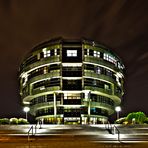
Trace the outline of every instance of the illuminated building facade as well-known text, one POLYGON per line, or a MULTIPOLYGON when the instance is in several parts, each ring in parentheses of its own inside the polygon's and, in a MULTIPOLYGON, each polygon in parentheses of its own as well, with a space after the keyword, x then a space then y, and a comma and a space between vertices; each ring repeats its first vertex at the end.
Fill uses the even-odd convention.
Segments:
POLYGON ((56 38, 43 43, 35 47, 28 55, 21 64, 20 69, 20 93, 23 105, 30 107, 30 113, 36 117, 36 120, 41 120, 45 123, 70 124, 94 124, 106 122, 108 120, 108 116, 114 113, 115 107, 120 105, 122 99, 123 91, 123 85, 124 77, 123 72, 125 67, 119 57, 115 55, 112 51, 96 42, 85 39, 77 40, 69 40, 61 38, 56 38))

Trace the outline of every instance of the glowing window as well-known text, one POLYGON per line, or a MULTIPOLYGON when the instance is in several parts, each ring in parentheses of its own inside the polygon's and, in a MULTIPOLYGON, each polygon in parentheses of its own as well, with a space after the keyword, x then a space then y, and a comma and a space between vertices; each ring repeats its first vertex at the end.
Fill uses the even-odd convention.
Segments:
POLYGON ((50 55, 50 51, 51 50, 47 51, 46 56, 49 57, 50 55))
POLYGON ((98 51, 94 51, 94 57, 100 57, 100 52, 98 51))
POLYGON ((43 48, 43 50, 42 50, 44 54, 44 58, 51 56, 50 50, 47 50, 47 48, 43 48))
POLYGON ((116 65, 117 63, 117 61, 114 56, 107 54, 109 53, 104 53, 104 57, 103 58, 108 61, 116 65))
POLYGON ((99 74, 101 74, 101 68, 99 67, 96 68, 96 73, 99 74))
POLYGON ((57 49, 54 49, 54 52, 56 56, 57 54, 57 49))
POLYGON ((67 57, 76 57, 77 55, 77 50, 67 50, 67 57))

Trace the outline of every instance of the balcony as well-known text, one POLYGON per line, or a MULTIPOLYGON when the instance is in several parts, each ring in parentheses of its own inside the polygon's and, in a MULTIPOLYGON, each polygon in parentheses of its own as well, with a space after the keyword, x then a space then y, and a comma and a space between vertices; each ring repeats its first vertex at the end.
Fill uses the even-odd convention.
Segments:
POLYGON ((101 107, 99 106, 106 108, 107 109, 114 110, 114 106, 110 105, 106 103, 98 102, 91 102, 90 105, 92 107, 101 107))
POLYGON ((115 65, 111 63, 100 58, 92 57, 94 56, 89 56, 85 55, 84 58, 84 62, 87 62, 97 64, 102 65, 106 67, 108 67, 116 71, 119 71, 124 72, 122 70, 117 68, 116 66, 115 68, 115 65))
MULTIPOLYGON (((31 106, 31 110, 36 110, 42 108, 49 107, 53 107, 54 106, 54 102, 42 102, 44 103, 39 103, 31 106)), ((60 105, 60 101, 56 101, 56 105, 60 105)))
POLYGON ((64 99, 63 105, 81 105, 81 99, 64 99))
POLYGON ((56 77, 59 77, 60 75, 60 70, 54 70, 49 73, 36 76, 30 79, 28 82, 30 84, 37 81, 44 79, 56 77))
POLYGON ((50 91, 55 91, 60 90, 60 86, 54 86, 52 87, 48 87, 44 89, 36 88, 38 89, 33 89, 32 91, 32 95, 34 95, 47 92, 50 91))
MULTIPOLYGON (((114 111, 114 106, 104 103, 98 102, 92 102, 91 100, 90 105, 91 108, 97 107, 101 108, 99 107, 104 108, 109 111, 109 114, 112 114, 114 111)), ((88 106, 88 102, 87 101, 83 101, 83 103, 82 103, 84 106, 88 106)))
POLYGON ((84 76, 88 76, 89 77, 101 79, 107 81, 108 81, 114 84, 115 83, 117 83, 113 78, 102 74, 97 74, 93 72, 92 72, 89 70, 84 70, 84 76))
POLYGON ((57 56, 49 57, 41 59, 41 60, 29 65, 25 67, 24 67, 22 71, 27 71, 36 67, 47 64, 56 62, 60 62, 60 58, 58 54, 57 56))
POLYGON ((96 91, 110 95, 112 95, 112 90, 108 89, 109 90, 105 89, 96 87, 88 86, 84 86, 84 89, 87 90, 96 91))
POLYGON ((80 112, 64 112, 64 117, 80 117, 81 116, 80 112))
POLYGON ((114 92, 114 95, 120 98, 122 97, 122 94, 118 92, 114 92))

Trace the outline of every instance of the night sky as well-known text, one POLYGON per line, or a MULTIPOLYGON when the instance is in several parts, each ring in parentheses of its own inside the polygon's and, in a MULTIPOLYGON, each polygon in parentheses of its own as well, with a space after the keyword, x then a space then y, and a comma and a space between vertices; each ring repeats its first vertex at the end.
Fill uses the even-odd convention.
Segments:
POLYGON ((26 117, 22 109, 19 93, 18 70, 20 64, 24 57, 33 47, 42 42, 52 38, 61 36, 65 38, 75 39, 85 37, 89 39, 92 39, 105 45, 114 51, 123 61, 126 67, 125 82, 125 92, 122 105, 122 116, 123 116, 132 111, 143 111, 148 115, 148 0, 0 0, 0 78, 0 118, 5 117, 26 117))

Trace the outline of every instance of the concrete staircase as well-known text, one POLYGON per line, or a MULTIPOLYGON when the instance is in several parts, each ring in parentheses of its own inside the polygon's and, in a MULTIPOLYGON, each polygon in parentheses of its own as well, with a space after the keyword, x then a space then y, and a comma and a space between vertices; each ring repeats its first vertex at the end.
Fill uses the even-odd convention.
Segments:
POLYGON ((103 143, 134 143, 139 142, 139 143, 148 141, 148 126, 146 125, 134 125, 129 126, 117 125, 112 125, 112 128, 102 124, 103 125, 42 125, 40 128, 40 125, 11 125, 0 125, 0 142, 23 142, 34 141, 38 142, 55 141, 85 141, 103 143), (34 127, 30 130, 29 137, 28 139, 28 132, 31 127, 34 127), (117 129, 119 130, 120 134, 118 134, 117 129), (113 128, 115 126, 118 128, 113 128))

